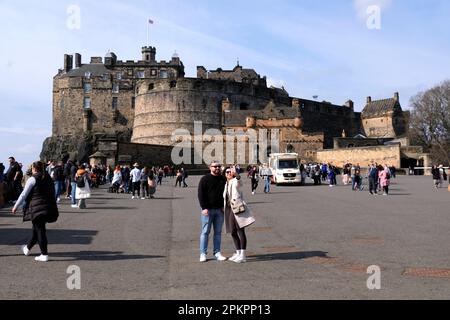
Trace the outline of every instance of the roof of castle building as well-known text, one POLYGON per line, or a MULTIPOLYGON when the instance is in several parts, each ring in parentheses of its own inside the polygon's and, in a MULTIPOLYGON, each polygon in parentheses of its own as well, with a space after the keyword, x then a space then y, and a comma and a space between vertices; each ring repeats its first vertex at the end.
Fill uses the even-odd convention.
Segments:
POLYGON ((389 98, 391 99, 385 99, 372 101, 367 104, 366 105, 361 114, 363 118, 369 118, 382 116, 389 112, 394 112, 397 108, 401 107, 400 106, 397 100, 393 98, 389 98))
POLYGON ((280 120, 287 119, 293 119, 299 116, 297 109, 290 107, 282 107, 276 106, 274 102, 270 102, 264 109, 260 110, 233 110, 224 113, 224 121, 225 125, 234 126, 245 126, 247 117, 252 117, 263 120, 274 119, 280 120))
POLYGON ((62 78, 67 77, 84 77, 86 73, 86 72, 90 72, 91 77, 99 77, 108 72, 108 69, 101 63, 93 63, 91 64, 85 64, 78 68, 70 70, 70 71, 61 76, 62 78))

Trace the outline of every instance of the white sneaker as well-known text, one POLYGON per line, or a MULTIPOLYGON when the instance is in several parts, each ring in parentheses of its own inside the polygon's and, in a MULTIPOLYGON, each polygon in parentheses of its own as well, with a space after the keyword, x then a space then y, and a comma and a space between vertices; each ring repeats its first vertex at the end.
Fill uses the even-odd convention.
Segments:
POLYGON ((238 258, 240 254, 238 253, 234 253, 233 256, 232 256, 227 260, 233 261, 237 258, 238 258))
POLYGON ((228 259, 227 258, 220 254, 222 253, 218 252, 215 254, 215 256, 216 260, 220 261, 224 261, 228 259))
POLYGON ((133 195, 131 199, 135 199, 135 195, 134 197, 133 195))
POLYGON ((29 255, 29 251, 30 251, 27 247, 27 245, 23 245, 21 248, 24 255, 27 256, 29 255))
POLYGON ((145 200, 145 197, 141 197, 142 200, 145 200))
POLYGON ((252 195, 255 195, 255 192, 253 190, 252 195))
POLYGON ((206 254, 201 254, 200 257, 199 261, 202 262, 206 262, 207 261, 206 254))
POLYGON ((73 208, 77 208, 79 207, 75 204, 72 204, 71 207, 73 208))
POLYGON ((235 260, 234 258, 233 262, 238 263, 245 263, 246 261, 246 257, 242 255, 239 255, 235 260))
POLYGON ((58 203, 60 203, 61 199, 58 197, 56 201, 58 203))
POLYGON ((43 255, 41 254, 40 256, 36 257, 35 258, 36 261, 43 262, 47 262, 49 260, 48 255, 43 255))

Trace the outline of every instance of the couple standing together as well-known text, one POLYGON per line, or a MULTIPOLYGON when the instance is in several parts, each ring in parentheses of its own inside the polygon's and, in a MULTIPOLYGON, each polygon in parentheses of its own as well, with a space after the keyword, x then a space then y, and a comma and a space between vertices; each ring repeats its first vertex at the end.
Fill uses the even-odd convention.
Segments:
POLYGON ((205 262, 207 259, 208 238, 212 227, 214 234, 213 240, 214 256, 216 260, 221 261, 227 260, 221 253, 221 234, 224 221, 226 226, 226 232, 231 234, 237 252, 228 260, 239 263, 246 262, 246 254, 247 240, 245 232, 245 228, 255 222, 250 209, 245 205, 246 209, 244 213, 234 214, 231 206, 236 202, 243 201, 241 187, 240 177, 232 167, 226 167, 223 175, 221 171, 221 164, 214 160, 210 165, 210 172, 201 179, 198 188, 198 198, 202 210, 201 219, 200 254, 200 262, 205 262))

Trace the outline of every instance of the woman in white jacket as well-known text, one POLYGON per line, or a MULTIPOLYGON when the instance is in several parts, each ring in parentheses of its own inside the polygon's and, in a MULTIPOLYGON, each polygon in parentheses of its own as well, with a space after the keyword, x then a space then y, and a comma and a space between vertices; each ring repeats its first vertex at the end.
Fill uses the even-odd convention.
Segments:
POLYGON ((227 181, 223 195, 224 199, 226 233, 231 233, 236 249, 236 253, 228 260, 238 263, 246 262, 246 256, 247 240, 245 232, 245 228, 255 222, 255 220, 250 209, 243 199, 242 195, 241 186, 240 177, 233 168, 227 167, 224 171, 227 181), (242 201, 245 205, 246 210, 242 213, 234 214, 230 206, 237 201, 242 201))

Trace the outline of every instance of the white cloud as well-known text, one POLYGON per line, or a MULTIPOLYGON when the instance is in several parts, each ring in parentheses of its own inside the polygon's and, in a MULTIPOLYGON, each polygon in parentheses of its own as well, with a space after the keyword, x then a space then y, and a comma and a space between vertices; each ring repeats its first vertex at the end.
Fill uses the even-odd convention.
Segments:
POLYGON ((40 151, 40 146, 33 144, 26 144, 17 147, 16 150, 18 154, 35 154, 40 151))
POLYGON ((32 135, 30 136, 43 135, 50 136, 51 134, 51 130, 49 129, 39 128, 35 128, 15 127, 0 127, 0 133, 12 134, 17 135, 32 135))

